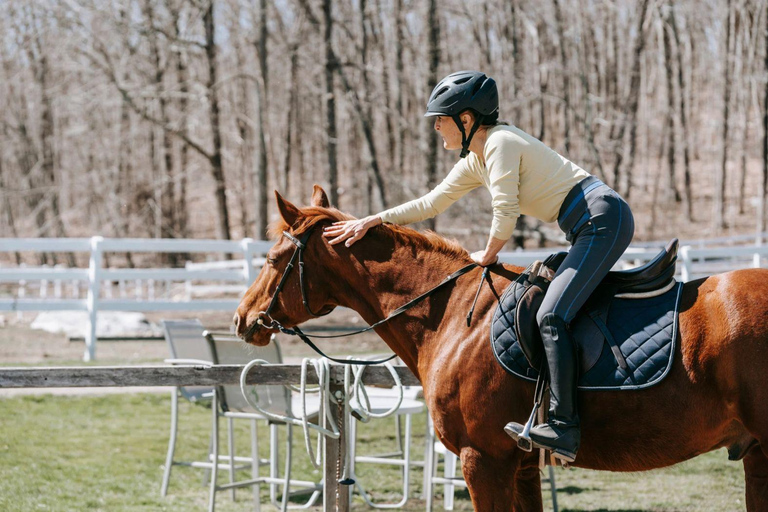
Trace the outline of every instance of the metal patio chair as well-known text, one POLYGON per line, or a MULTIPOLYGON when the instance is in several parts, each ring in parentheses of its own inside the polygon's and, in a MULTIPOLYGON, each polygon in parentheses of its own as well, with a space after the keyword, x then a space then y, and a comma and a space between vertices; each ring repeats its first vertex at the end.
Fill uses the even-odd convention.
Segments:
MULTIPOLYGON (((396 445, 395 450, 387 453, 364 455, 357 453, 356 441, 358 426, 358 422, 352 418, 349 425, 350 433, 350 477, 355 479, 355 487, 359 494, 370 507, 383 509, 392 508, 400 508, 409 500, 411 468, 415 466, 422 466, 422 462, 413 459, 411 447, 412 437, 412 419, 414 415, 420 414, 426 411, 424 403, 416 398, 421 395, 421 387, 403 387, 403 401, 391 418, 372 419, 371 421, 390 421, 394 419, 396 445), (375 503, 356 473, 357 464, 378 464, 398 466, 402 468, 402 499, 395 503, 375 503), (405 427, 404 432, 401 421, 405 417, 405 427)), ((366 392, 370 400, 371 412, 379 415, 389 410, 397 403, 398 391, 393 388, 381 388, 366 386, 366 392)), ((366 358, 377 359, 381 355, 373 355, 366 358)), ((397 358, 394 363, 403 363, 397 358)))
MULTIPOLYGON (((229 471, 229 483, 222 485, 217 484, 218 466, 213 466, 210 485, 209 510, 214 511, 216 491, 231 489, 233 500, 235 488, 253 486, 254 498, 258 500, 261 483, 269 485, 271 503, 282 510, 307 508, 315 504, 322 491, 322 483, 291 479, 293 426, 269 420, 270 441, 269 476, 260 476, 258 464, 253 464, 250 480, 236 481, 233 469, 229 471), (286 448, 284 475, 280 477, 278 467, 279 456, 278 429, 282 424, 286 427, 286 448), (306 502, 300 505, 288 505, 288 500, 291 496, 310 493, 306 502), (277 489, 283 487, 282 499, 279 503, 277 489), (292 493, 290 487, 300 489, 292 493)), ((227 423, 230 460, 226 468, 234 468, 238 458, 231 456, 234 452, 234 440, 233 419, 247 419, 251 421, 252 460, 258 460, 257 420, 266 419, 251 406, 242 395, 239 385, 217 386, 213 399, 213 409, 212 460, 219 458, 219 418, 227 418, 227 423)), ((258 347, 244 344, 239 338, 227 333, 206 332, 205 336, 215 364, 240 364, 256 359, 262 359, 272 363, 282 363, 279 345, 274 339, 268 346, 258 347)), ((294 400, 289 389, 281 385, 258 385, 249 387, 252 398, 259 406, 270 413, 293 417, 294 400)), ((316 418, 319 410, 319 401, 316 396, 307 397, 307 413, 310 419, 316 418)))
MULTIPOLYGON (((196 364, 211 365, 212 361, 210 351, 203 335, 204 328, 198 319, 193 320, 163 320, 162 323, 171 358, 164 360, 167 364, 196 364)), ((174 387, 171 396, 171 429, 161 488, 161 495, 166 497, 169 484, 172 467, 176 465, 200 468, 210 470, 212 466, 209 456, 205 461, 186 462, 174 460, 175 449, 177 440, 179 397, 186 399, 192 403, 204 405, 210 407, 214 394, 213 387, 194 386, 174 387)))

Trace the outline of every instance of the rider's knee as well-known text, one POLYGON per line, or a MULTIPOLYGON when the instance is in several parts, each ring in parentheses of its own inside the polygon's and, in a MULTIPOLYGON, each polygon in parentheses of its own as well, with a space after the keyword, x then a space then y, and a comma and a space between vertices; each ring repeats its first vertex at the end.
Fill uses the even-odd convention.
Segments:
POLYGON ((540 309, 537 313, 537 323, 540 329, 544 327, 545 325, 550 326, 567 325, 567 323, 563 316, 553 311, 542 310, 540 309))

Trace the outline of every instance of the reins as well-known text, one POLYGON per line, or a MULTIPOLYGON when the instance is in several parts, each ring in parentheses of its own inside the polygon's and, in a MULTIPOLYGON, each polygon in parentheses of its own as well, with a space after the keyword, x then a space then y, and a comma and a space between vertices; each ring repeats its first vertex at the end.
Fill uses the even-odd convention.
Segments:
MULTIPOLYGON (((266 310, 259 312, 258 319, 244 335, 247 339, 259 325, 271 329, 276 329, 285 334, 298 337, 319 354, 334 362, 346 364, 369 365, 384 363, 395 358, 396 354, 384 359, 371 361, 351 359, 339 359, 327 356, 323 351, 312 342, 310 338, 327 339, 333 339, 351 336, 367 332, 391 320, 432 295, 445 285, 457 279, 477 267, 477 263, 468 264, 449 275, 434 287, 411 300, 394 310, 385 318, 365 328, 353 332, 336 335, 324 335, 304 332, 297 326, 290 328, 285 327, 269 315, 276 304, 277 298, 284 286, 288 276, 298 260, 300 286, 303 304, 310 316, 319 317, 329 314, 332 310, 315 314, 310 307, 308 301, 304 276, 303 252, 313 229, 309 229, 300 240, 284 230, 283 235, 296 246, 295 250, 280 280, 277 288, 266 310)), ((487 266, 482 275, 480 284, 467 320, 468 325, 483 283, 487 276, 488 271, 487 266)))

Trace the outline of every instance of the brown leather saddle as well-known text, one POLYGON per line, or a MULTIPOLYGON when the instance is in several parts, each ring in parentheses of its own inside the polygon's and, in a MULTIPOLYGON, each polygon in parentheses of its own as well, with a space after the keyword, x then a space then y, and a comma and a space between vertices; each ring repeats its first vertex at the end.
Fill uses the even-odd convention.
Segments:
MULTIPOLYGON (((643 298, 663 293, 675 284, 674 276, 679 240, 673 239, 653 260, 643 266, 627 270, 609 272, 582 308, 571 326, 580 360, 580 373, 585 373, 594 366, 600 356, 604 343, 608 343, 620 367, 627 369, 627 363, 607 327, 608 310, 614 297, 629 298, 643 298)), ((549 285, 568 252, 561 252, 552 255, 543 262, 536 262, 527 269, 519 281, 525 288, 515 310, 515 328, 520 347, 532 368, 540 368, 544 352, 543 345, 536 319, 536 315, 549 285)))

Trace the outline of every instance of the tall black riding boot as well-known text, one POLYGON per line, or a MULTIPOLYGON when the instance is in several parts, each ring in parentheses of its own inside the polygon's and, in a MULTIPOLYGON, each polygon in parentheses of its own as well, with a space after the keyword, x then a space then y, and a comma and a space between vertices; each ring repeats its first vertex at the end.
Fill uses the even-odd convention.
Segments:
POLYGON ((560 458, 570 462, 574 462, 580 443, 580 430, 576 404, 576 393, 577 389, 576 376, 577 365, 576 348, 564 320, 551 313, 544 316, 540 328, 550 376, 550 401, 548 422, 533 427, 529 433, 533 445, 553 451, 560 458))

